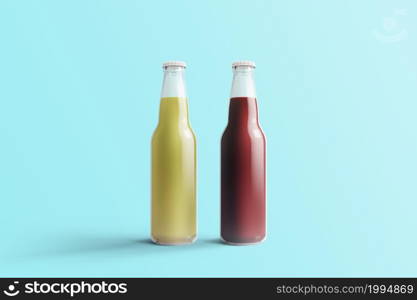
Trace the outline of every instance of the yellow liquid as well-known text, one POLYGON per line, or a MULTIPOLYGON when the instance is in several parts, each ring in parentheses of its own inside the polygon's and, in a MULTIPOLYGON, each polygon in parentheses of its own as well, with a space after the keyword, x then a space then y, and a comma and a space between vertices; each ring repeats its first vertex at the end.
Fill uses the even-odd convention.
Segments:
POLYGON ((159 123, 152 137, 152 200, 151 233, 153 241, 160 244, 183 244, 193 242, 196 236, 196 144, 195 137, 188 120, 188 107, 186 98, 161 98, 159 123))

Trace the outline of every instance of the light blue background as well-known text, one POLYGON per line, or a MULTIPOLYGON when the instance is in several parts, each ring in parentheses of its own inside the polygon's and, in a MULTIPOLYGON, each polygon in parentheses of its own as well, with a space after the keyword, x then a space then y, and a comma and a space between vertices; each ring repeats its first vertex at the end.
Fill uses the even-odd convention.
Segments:
POLYGON ((417 183, 417 16, 417 1, 169 1, 3 1, 0 7, 0 276, 417 276, 417 183), (231 61, 253 59, 258 65, 256 73, 261 122, 268 139, 268 240, 263 244, 244 248, 219 244, 219 140, 226 123, 231 76, 231 61), (187 78, 191 123, 198 138, 198 166, 199 240, 192 246, 172 247, 154 246, 148 242, 150 199, 150 138, 157 122, 163 60, 184 60, 188 63, 187 78))

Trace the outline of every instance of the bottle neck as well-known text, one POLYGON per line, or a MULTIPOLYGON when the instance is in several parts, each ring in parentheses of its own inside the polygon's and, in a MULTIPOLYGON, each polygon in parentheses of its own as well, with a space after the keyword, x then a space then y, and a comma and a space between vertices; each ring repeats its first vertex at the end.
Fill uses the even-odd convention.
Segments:
POLYGON ((254 71, 253 67, 249 66, 238 66, 233 69, 233 78, 230 98, 234 98, 243 97, 256 98, 256 91, 253 71, 254 71))
POLYGON ((259 126, 258 119, 258 110, 256 98, 248 97, 234 97, 230 99, 229 111, 229 115, 228 122, 229 126, 233 127, 237 126, 239 128, 243 128, 242 125, 253 126, 259 126))
POLYGON ((184 67, 173 66, 169 66, 164 69, 164 76, 162 88, 161 93, 161 98, 175 97, 182 98, 186 98, 185 75, 185 71, 184 67))
POLYGON ((159 120, 159 126, 168 126, 168 128, 185 127, 189 127, 188 108, 187 98, 171 97, 165 97, 161 99, 160 105, 159 120))
POLYGON ((184 126, 189 126, 188 115, 188 107, 185 82, 185 71, 184 67, 174 66, 169 66, 164 69, 164 76, 161 94, 159 121, 159 125, 162 126, 168 125, 169 127, 184 126))
POLYGON ((253 72, 254 68, 250 66, 238 66, 233 69, 233 79, 231 91, 231 97, 229 109, 229 123, 232 127, 234 124, 239 124, 258 125, 258 111, 256 97, 256 91, 253 72))

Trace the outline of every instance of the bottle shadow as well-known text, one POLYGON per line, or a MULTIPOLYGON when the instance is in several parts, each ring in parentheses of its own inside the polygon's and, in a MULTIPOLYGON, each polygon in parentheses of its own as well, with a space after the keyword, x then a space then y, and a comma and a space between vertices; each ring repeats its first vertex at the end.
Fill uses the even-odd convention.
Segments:
POLYGON ((219 238, 212 238, 210 239, 203 239, 202 242, 208 244, 223 245, 227 245, 219 238))
POLYGON ((170 253, 182 251, 194 251, 212 247, 216 245, 224 245, 220 239, 211 238, 207 239, 199 239, 192 244, 182 245, 160 245, 155 243, 149 238, 140 238, 138 239, 126 237, 99 237, 76 236, 70 237, 53 244, 55 246, 44 249, 35 250, 27 255, 30 257, 46 257, 51 258, 56 257, 93 255, 118 256, 122 257, 131 256, 157 255, 161 253, 170 253))

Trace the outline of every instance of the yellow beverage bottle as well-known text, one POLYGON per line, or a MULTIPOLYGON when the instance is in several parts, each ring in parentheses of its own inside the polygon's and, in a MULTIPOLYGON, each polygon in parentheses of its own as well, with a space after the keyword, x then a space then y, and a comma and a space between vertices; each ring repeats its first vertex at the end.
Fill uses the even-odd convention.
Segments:
POLYGON ((159 121, 152 137, 152 171, 151 236, 154 243, 172 245, 192 243, 196 238, 196 140, 188 119, 188 106, 184 80, 185 63, 174 61, 163 63, 164 77, 161 95, 159 121))

